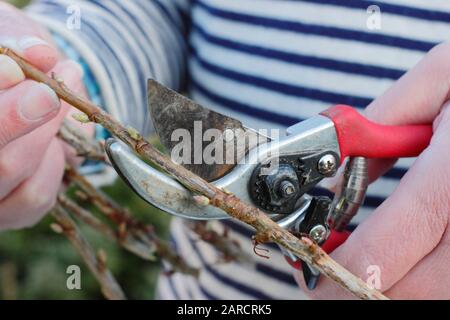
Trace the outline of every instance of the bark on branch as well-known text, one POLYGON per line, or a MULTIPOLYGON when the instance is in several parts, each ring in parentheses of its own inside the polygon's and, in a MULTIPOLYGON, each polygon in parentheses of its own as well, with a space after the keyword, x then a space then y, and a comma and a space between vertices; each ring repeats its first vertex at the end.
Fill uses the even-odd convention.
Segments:
POLYGON ((100 284, 102 292, 107 299, 114 300, 122 300, 126 299, 125 295, 113 275, 107 268, 105 258, 100 255, 100 257, 94 253, 93 249, 83 236, 75 223, 65 209, 61 206, 57 205, 52 213, 53 216, 57 222, 61 232, 64 233, 69 240, 83 259, 89 269, 100 284))
POLYGON ((58 133, 58 137, 74 148, 77 154, 77 156, 85 158, 96 161, 100 161, 108 163, 107 157, 101 144, 90 139, 71 123, 66 119, 60 129, 58 133))
POLYGON ((73 168, 67 168, 65 176, 67 181, 76 185, 82 193, 84 198, 91 203, 96 206, 98 210, 117 226, 117 231, 113 232, 108 226, 104 224, 65 196, 61 194, 58 199, 61 204, 67 209, 71 211, 79 218, 89 225, 105 235, 115 240, 122 246, 129 251, 146 260, 154 260, 154 254, 169 264, 174 272, 179 272, 196 277, 199 275, 199 270, 189 265, 182 257, 178 255, 170 245, 155 233, 153 226, 145 224, 131 216, 127 210, 122 208, 116 204, 105 194, 101 191, 95 188, 85 177, 81 175, 73 168))
MULTIPOLYGON (((220 262, 226 262, 237 261, 243 263, 251 263, 251 258, 244 253, 237 242, 225 234, 220 234, 214 230, 206 228, 206 224, 200 221, 190 221, 189 226, 193 232, 197 234, 201 240, 210 244, 219 252, 222 258, 220 262)), ((106 164, 110 164, 104 151, 104 144, 94 141, 78 128, 73 125, 70 121, 66 120, 61 128, 59 132, 59 137, 76 150, 78 155, 91 160, 104 162, 106 164)), ((72 169, 69 169, 67 173, 66 178, 79 186, 84 192, 84 197, 89 198, 87 194, 91 194, 90 198, 98 199, 104 198, 104 201, 96 201, 100 205, 99 209, 107 216, 110 212, 109 208, 101 204, 108 204, 113 205, 109 199, 105 198, 103 194, 94 188, 87 180, 72 169)), ((125 248, 133 252, 144 259, 148 259, 149 255, 139 248, 147 245, 136 239, 130 239, 133 243, 137 241, 136 246, 131 246, 127 243, 125 248)), ((181 269, 178 267, 173 271, 186 272, 189 274, 195 275, 194 269, 180 265, 181 269)), ((172 253, 168 258, 174 262, 179 260, 182 263, 181 257, 172 253), (176 260, 173 259, 177 256, 176 260)), ((164 248, 159 246, 161 253, 170 252, 169 248, 164 248)), ((114 208, 113 211, 123 211, 120 207, 114 208)), ((127 234, 127 238, 136 238, 131 235, 127 234)), ((93 222, 88 219, 85 223, 93 222)))
POLYGON ((253 265, 253 259, 242 250, 238 242, 229 237, 227 230, 225 229, 223 233, 220 233, 208 227, 207 222, 203 221, 188 221, 188 226, 199 238, 201 240, 207 243, 220 253, 222 262, 238 262, 242 264, 253 265))
POLYGON ((138 154, 155 164, 181 183, 195 194, 202 195, 209 199, 210 204, 225 211, 232 217, 242 221, 253 227, 256 231, 256 242, 274 242, 287 249, 303 260, 313 265, 323 274, 359 298, 364 299, 388 299, 378 291, 369 287, 365 282, 351 273, 329 257, 318 245, 306 237, 298 238, 280 227, 262 211, 250 205, 243 202, 234 195, 226 192, 207 182, 181 166, 177 165, 156 149, 146 140, 134 131, 126 128, 111 116, 89 101, 79 96, 66 87, 63 82, 54 76, 51 78, 30 64, 11 50, 0 46, 0 54, 4 54, 16 61, 28 78, 44 83, 53 89, 60 98, 81 111, 92 121, 100 124, 133 149, 138 154))

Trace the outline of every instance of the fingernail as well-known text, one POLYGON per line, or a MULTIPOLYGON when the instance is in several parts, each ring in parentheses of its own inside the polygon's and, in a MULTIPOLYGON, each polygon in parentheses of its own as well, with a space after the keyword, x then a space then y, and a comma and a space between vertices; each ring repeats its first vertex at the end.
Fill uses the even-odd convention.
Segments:
POLYGON ((18 44, 17 39, 9 37, 0 37, 0 44, 1 46, 9 48, 20 54, 22 53, 22 49, 20 48, 18 44))
POLYGON ((60 105, 60 101, 57 96, 55 92, 49 87, 44 84, 40 83, 32 86, 23 97, 21 97, 18 103, 18 108, 19 112, 24 119, 31 121, 35 121, 40 120, 43 118, 59 109, 60 105))
POLYGON ((17 84, 25 79, 25 76, 22 70, 16 62, 9 57, 5 55, 0 55, 0 89, 5 89, 17 84))
POLYGON ((23 54, 25 50, 35 46, 42 45, 50 47, 50 44, 42 39, 37 37, 31 36, 26 36, 28 37, 24 37, 19 40, 15 38, 11 37, 0 37, 0 45, 11 49, 20 54, 23 54))
POLYGON ((34 37, 24 37, 18 41, 18 45, 21 49, 23 51, 32 47, 40 45, 50 46, 48 42, 45 41, 40 38, 34 37))

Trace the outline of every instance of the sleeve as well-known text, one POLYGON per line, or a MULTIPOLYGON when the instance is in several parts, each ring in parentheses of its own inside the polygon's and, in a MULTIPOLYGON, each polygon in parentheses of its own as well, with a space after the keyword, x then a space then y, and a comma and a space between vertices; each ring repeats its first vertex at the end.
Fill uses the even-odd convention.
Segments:
POLYGON ((182 87, 185 76, 187 48, 186 39, 189 18, 190 0, 135 0, 131 1, 115 0, 95 0, 91 1, 75 0, 35 0, 26 10, 34 18, 45 25, 53 34, 56 42, 70 58, 75 58, 84 64, 92 76, 90 83, 95 82, 94 86, 100 94, 103 107, 126 125, 130 125, 148 134, 152 128, 148 116, 146 98, 147 79, 152 78, 178 91, 182 87))

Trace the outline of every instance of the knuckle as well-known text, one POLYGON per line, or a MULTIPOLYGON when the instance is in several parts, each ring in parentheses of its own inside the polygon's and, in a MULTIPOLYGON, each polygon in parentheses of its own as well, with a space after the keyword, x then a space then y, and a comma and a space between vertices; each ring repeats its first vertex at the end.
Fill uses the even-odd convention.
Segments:
POLYGON ((447 226, 446 232, 444 236, 442 241, 442 245, 445 246, 446 250, 447 250, 446 252, 450 253, 450 228, 448 227, 447 226))
POLYGON ((17 160, 12 157, 10 157, 6 155, 1 155, 0 158, 0 176, 5 177, 11 176, 17 172, 17 160))
POLYGON ((426 238, 426 236, 431 234, 438 235, 442 235, 445 231, 447 225, 448 219, 448 212, 445 212, 443 206, 444 203, 442 197, 430 196, 428 203, 429 204, 427 209, 428 213, 425 217, 425 221, 423 230, 424 234, 423 236, 426 238))
POLYGON ((0 126, 0 148, 2 148, 9 144, 14 138, 14 133, 13 135, 15 124, 14 119, 10 119, 13 120, 8 122, 10 123, 4 124, 2 123, 0 126))
POLYGON ((422 153, 412 169, 417 174, 408 182, 411 184, 412 192, 408 197, 412 201, 409 205, 411 212, 411 223, 415 224, 419 223, 421 227, 420 232, 417 236, 423 239, 435 239, 437 242, 445 232, 450 220, 450 203, 449 199, 450 189, 450 170, 447 169, 450 162, 450 154, 444 150, 449 150, 450 144, 448 133, 442 134, 442 130, 438 130, 434 134, 429 147, 422 153), (417 180, 419 177, 423 178, 417 184, 417 180))
POLYGON ((28 154, 24 154, 17 150, 15 146, 12 148, 5 148, 1 154, 0 152, 0 177, 3 177, 4 179, 21 181, 26 179, 33 175, 37 168, 39 164, 37 158, 32 158, 28 157, 28 154))
POLYGON ((450 211, 450 203, 447 196, 450 194, 450 187, 448 183, 450 180, 450 173, 438 172, 438 174, 433 174, 428 182, 423 185, 423 192, 418 192, 416 193, 414 209, 415 209, 416 220, 420 220, 424 221, 422 231, 423 229, 425 239, 429 235, 440 235, 444 233, 449 221, 450 211), (424 219, 420 219, 421 216, 424 216, 424 219))
POLYGON ((448 104, 443 107, 439 116, 441 117, 440 122, 440 126, 444 127, 448 130, 450 127, 450 104, 448 104))
POLYGON ((41 185, 27 184, 24 188, 22 192, 22 204, 24 207, 33 208, 33 211, 37 212, 40 214, 46 213, 48 211, 53 207, 56 201, 56 196, 47 192, 42 192, 43 189, 41 185))
POLYGON ((431 50, 427 56, 430 62, 432 71, 441 76, 437 78, 444 78, 441 80, 446 80, 442 85, 447 88, 450 83, 450 60, 447 58, 450 54, 450 42, 445 42, 437 45, 431 50))

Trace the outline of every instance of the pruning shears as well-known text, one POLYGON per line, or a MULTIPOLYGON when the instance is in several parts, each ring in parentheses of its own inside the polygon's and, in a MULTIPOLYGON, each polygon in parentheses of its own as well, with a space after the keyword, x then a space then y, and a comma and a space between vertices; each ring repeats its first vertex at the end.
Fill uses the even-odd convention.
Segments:
MULTIPOLYGON (((188 169, 217 186, 234 194, 243 201, 251 203, 261 209, 282 227, 296 234, 309 235, 311 239, 331 250, 344 241, 349 234, 344 231, 363 203, 369 181, 367 158, 396 158, 418 156, 428 145, 432 135, 431 125, 388 126, 377 124, 368 120, 351 107, 343 105, 334 106, 318 115, 293 125, 279 136, 269 135, 244 126, 240 121, 210 110, 169 89, 153 80, 148 81, 148 103, 154 126, 162 144, 172 156, 172 160, 179 162, 188 169), (308 194, 323 179, 334 176, 346 161, 343 178, 333 199, 323 196, 312 196, 308 194), (205 159, 205 153, 214 159, 205 159)), ((200 204, 189 190, 175 180, 144 162, 121 142, 112 139, 107 142, 107 152, 112 163, 118 173, 138 195, 153 206, 178 217, 201 220, 230 218, 226 213, 217 208, 200 204)), ((313 267, 300 261, 292 253, 284 251, 291 264, 302 268, 308 288, 314 289, 320 274, 313 267)))

